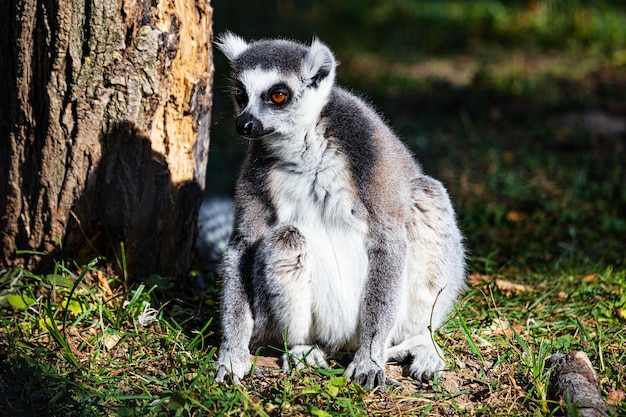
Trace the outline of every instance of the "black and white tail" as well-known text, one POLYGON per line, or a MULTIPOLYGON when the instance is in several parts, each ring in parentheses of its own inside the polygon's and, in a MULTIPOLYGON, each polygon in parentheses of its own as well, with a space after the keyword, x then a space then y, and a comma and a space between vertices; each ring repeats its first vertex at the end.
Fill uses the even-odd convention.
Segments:
POLYGON ((205 197, 200 208, 198 218, 199 225, 198 230, 198 236, 196 242, 196 250, 201 266, 210 270, 216 272, 218 264, 223 253, 227 246, 232 231, 234 214, 234 203, 232 198, 224 196, 213 196, 209 197, 205 197))

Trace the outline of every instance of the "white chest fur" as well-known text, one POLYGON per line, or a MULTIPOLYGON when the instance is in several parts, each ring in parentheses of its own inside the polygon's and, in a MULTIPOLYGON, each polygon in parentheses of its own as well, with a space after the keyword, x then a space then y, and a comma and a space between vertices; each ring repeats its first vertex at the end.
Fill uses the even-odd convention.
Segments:
POLYGON ((365 236, 367 232, 367 224, 353 215, 353 208, 358 194, 345 155, 330 141, 316 133, 311 132, 300 141, 292 141, 279 151, 281 162, 275 166, 269 176, 271 193, 279 224, 296 226, 305 237, 311 265, 310 288, 306 289, 312 293, 312 333, 317 340, 335 349, 348 348, 357 342, 360 300, 367 273, 367 254, 365 246, 365 236))

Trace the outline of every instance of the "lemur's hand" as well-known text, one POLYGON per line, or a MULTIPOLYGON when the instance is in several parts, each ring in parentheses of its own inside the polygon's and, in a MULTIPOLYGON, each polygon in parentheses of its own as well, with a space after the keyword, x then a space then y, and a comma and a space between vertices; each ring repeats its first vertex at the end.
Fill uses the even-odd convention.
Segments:
POLYGON ((384 363, 379 364, 370 357, 364 357, 357 352, 353 360, 347 368, 344 374, 345 377, 359 384, 366 388, 372 389, 378 387, 384 390, 386 383, 386 377, 384 369, 384 363))

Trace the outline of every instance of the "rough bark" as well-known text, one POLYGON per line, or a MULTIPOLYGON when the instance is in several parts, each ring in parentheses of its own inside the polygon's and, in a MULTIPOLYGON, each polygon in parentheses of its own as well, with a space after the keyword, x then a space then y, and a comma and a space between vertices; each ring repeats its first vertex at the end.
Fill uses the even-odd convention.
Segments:
POLYGON ((595 417, 608 415, 601 391, 598 375, 587 356, 584 352, 577 351, 566 354, 554 354, 547 359, 546 364, 554 367, 551 373, 549 385, 549 396, 551 400, 560 402, 564 405, 574 406, 576 415, 587 417, 595 417))
POLYGON ((208 154, 212 72, 211 45, 211 9, 208 2, 189 0, 14 0, 1 2, 0 9, 0 116, 0 227, 2 242, 0 269, 21 263, 33 268, 40 267, 47 257, 19 252, 25 250, 69 257, 85 257, 108 254, 112 263, 124 243, 128 273, 139 278, 152 273, 181 277, 188 272, 208 154))

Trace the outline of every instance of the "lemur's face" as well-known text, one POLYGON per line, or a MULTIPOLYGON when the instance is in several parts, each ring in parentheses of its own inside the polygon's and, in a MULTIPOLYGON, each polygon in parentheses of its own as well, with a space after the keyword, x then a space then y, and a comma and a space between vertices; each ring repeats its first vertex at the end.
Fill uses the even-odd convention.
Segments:
POLYGON ((243 70, 236 81, 232 91, 238 113, 236 124, 236 129, 239 134, 248 138, 259 138, 274 135, 285 135, 293 132, 303 122, 301 113, 305 110, 303 106, 315 96, 314 91, 308 91, 299 79, 298 74, 287 74, 274 70, 264 70, 260 68, 243 70))
POLYGON ((235 79, 232 91, 237 109, 236 131, 247 138, 274 138, 290 136, 308 129, 317 119, 323 107, 326 103, 333 84, 336 63, 330 49, 315 39, 310 47, 293 42, 280 40, 260 41, 249 44, 233 34, 227 33, 220 38, 217 45, 222 50, 233 66, 235 79))

